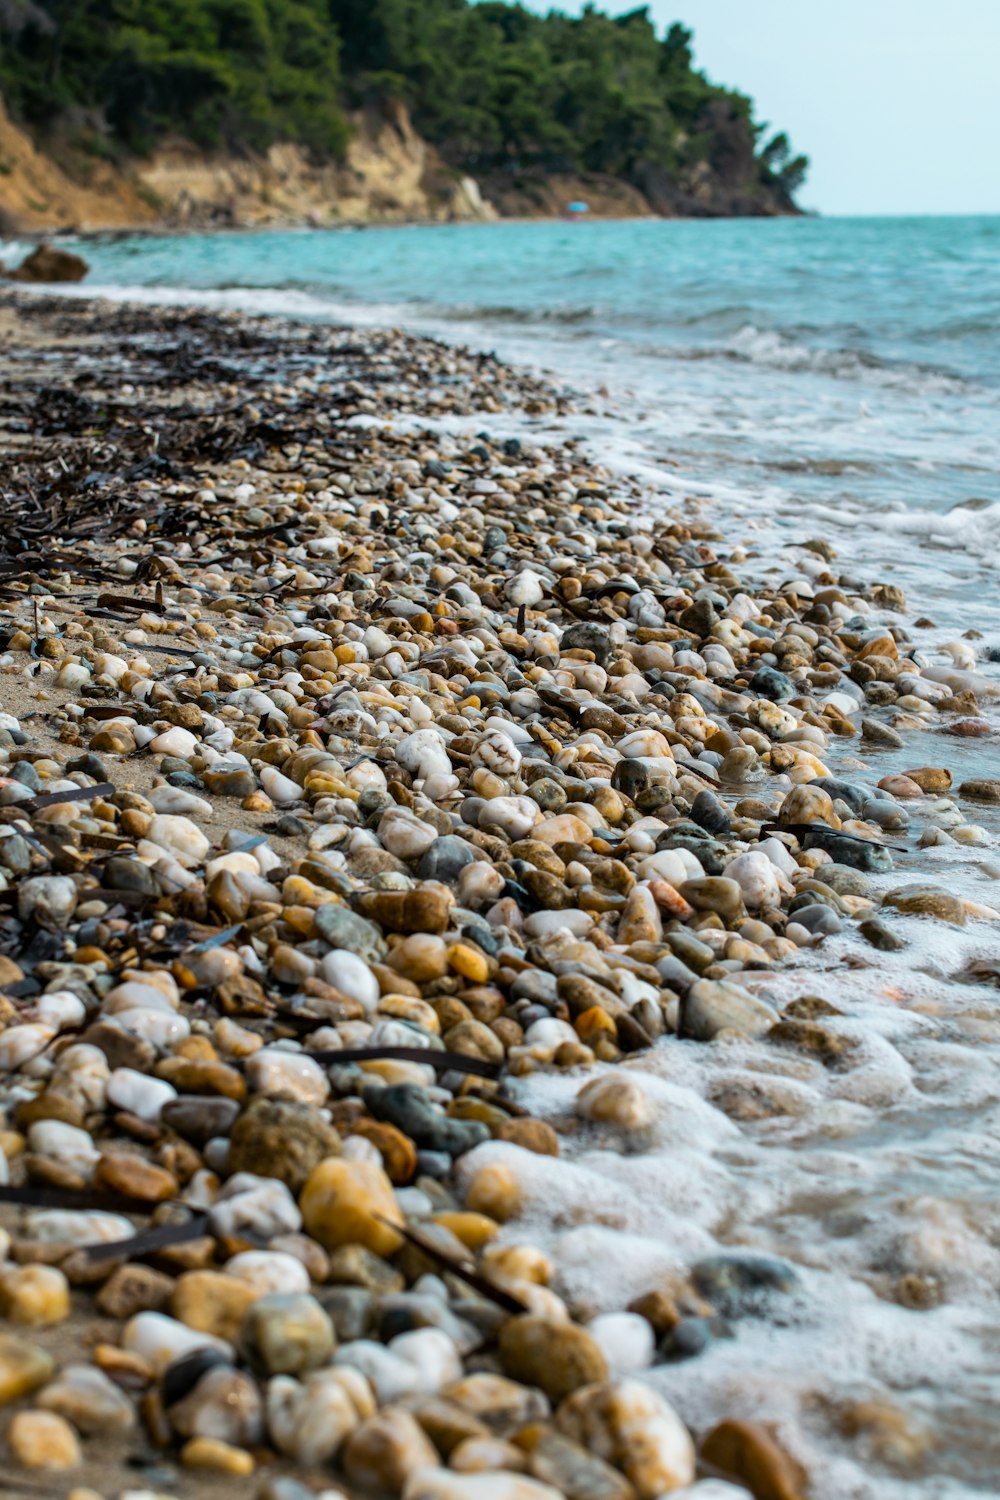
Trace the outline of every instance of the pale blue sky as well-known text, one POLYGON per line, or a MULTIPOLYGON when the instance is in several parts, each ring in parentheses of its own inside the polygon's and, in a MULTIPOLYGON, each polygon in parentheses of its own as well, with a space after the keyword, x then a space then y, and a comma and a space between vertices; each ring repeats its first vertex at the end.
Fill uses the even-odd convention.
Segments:
MULTIPOLYGON (((828 214, 1000 212, 1000 0, 745 0, 653 0, 649 8, 661 31, 675 19, 694 29, 697 64, 716 82, 736 86, 755 97, 759 116, 788 131, 794 146, 812 157, 812 168, 801 201, 828 214)), ((534 9, 579 12, 579 0, 561 0, 554 7, 542 0, 528 0, 534 9)), ((636 9, 638 0, 601 0, 599 8, 618 13, 636 9)))

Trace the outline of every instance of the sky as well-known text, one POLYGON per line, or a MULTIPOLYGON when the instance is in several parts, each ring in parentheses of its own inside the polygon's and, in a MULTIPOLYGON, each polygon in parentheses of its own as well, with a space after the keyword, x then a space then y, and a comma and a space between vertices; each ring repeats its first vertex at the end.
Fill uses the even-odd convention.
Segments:
MULTIPOLYGON (((648 7, 660 30, 677 19, 694 30, 696 62, 714 82, 738 87, 756 100, 758 117, 789 133, 794 148, 809 155, 813 165, 799 201, 826 214, 999 213, 1000 202, 1000 0, 746 0, 652 0, 648 7)), ((528 0, 535 10, 580 11, 578 0, 528 0)), ((642 0, 598 0, 598 8, 615 13, 634 10, 642 0)))

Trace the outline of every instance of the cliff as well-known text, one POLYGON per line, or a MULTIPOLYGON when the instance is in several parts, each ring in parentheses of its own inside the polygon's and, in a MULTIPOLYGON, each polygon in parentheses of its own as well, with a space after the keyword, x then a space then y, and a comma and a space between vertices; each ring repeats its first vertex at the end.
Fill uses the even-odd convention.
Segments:
POLYGON ((120 165, 64 150, 58 160, 40 148, 25 129, 12 122, 0 100, 0 226, 6 232, 38 232, 67 228, 90 231, 130 228, 184 228, 410 220, 488 219, 497 216, 474 180, 446 167, 439 154, 414 131, 406 108, 396 105, 358 112, 351 122, 354 128, 343 162, 315 165, 297 142, 276 142, 264 152, 201 149, 178 135, 166 136, 148 157, 135 157, 120 165))

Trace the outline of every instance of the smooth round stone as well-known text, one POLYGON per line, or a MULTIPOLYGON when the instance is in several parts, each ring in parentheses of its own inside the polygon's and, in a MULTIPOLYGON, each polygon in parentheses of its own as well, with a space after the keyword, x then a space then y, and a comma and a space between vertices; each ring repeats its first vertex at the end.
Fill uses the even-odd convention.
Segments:
POLYGON ((48 1244, 75 1245, 88 1245, 92 1243, 108 1243, 131 1238, 135 1232, 133 1224, 125 1216, 94 1210, 81 1211, 67 1210, 39 1210, 26 1214, 24 1225, 25 1238, 48 1244))
MULTIPOLYGON (((220 1362, 198 1371, 192 1370, 194 1381, 175 1394, 169 1388, 172 1369, 165 1371, 163 1393, 171 1425, 180 1436, 190 1439, 200 1437, 251 1448, 258 1446, 263 1438, 263 1403, 257 1382, 251 1375, 235 1369, 227 1362, 220 1362)), ((212 1351, 200 1350, 202 1356, 212 1351)))
POLYGON ((585 937, 594 926, 594 918, 589 912, 571 909, 569 910, 545 911, 534 912, 524 920, 524 931, 529 937, 536 938, 563 931, 577 937, 585 937))
POLYGON ((52 1356, 39 1346, 14 1335, 0 1333, 0 1405, 5 1406, 24 1397, 45 1384, 53 1374, 54 1364, 52 1356))
POLYGON ((363 1245, 377 1255, 392 1255, 402 1242, 393 1225, 403 1224, 403 1217, 397 1204, 391 1182, 381 1167, 367 1162, 328 1157, 313 1170, 302 1192, 301 1207, 306 1231, 328 1250, 352 1243, 363 1245))
POLYGON ((462 1376, 462 1361, 458 1350, 450 1335, 437 1328, 422 1328, 399 1334, 389 1341, 387 1348, 391 1354, 409 1363, 418 1372, 415 1390, 434 1394, 462 1376))
POLYGON ((606 1380, 608 1372, 605 1356, 591 1335, 577 1325, 548 1318, 528 1315, 510 1318, 499 1331, 499 1352, 504 1369, 509 1376, 527 1385, 540 1388, 555 1405, 578 1389, 606 1380))
POLYGON ((410 1477, 437 1464, 438 1453, 415 1417, 402 1408, 389 1407, 369 1418, 357 1428, 348 1440, 341 1458, 342 1467, 348 1482, 366 1491, 399 1494, 410 1477))
POLYGON ((196 736, 187 729, 177 726, 171 728, 155 736, 149 743, 148 747, 154 754, 175 757, 186 760, 191 758, 199 748, 200 743, 196 736))
POLYGON ((37 1023, 26 1023, 9 1027, 0 1034, 0 1071, 7 1073, 14 1072, 40 1054, 57 1035, 54 1027, 37 1023))
POLYGON ((70 1315, 69 1283, 62 1271, 52 1266, 29 1264, 4 1271, 0 1278, 0 1313, 11 1323, 29 1326, 43 1326, 62 1322, 70 1315))
POLYGON ((624 1312, 604 1314, 594 1319, 588 1326, 588 1331, 604 1355, 609 1368, 617 1374, 633 1374, 651 1365, 654 1359, 655 1345, 653 1330, 647 1319, 635 1313, 624 1312))
POLYGON ((655 1107, 639 1083, 633 1078, 616 1073, 606 1073, 584 1085, 576 1097, 575 1112, 582 1118, 613 1125, 626 1130, 643 1130, 653 1124, 656 1117, 655 1107))
POLYGON ((557 1413, 556 1424, 561 1432, 623 1472, 641 1500, 650 1500, 690 1484, 695 1478, 695 1451, 692 1439, 676 1411, 652 1389, 636 1379, 627 1378, 583 1388, 570 1396, 557 1413))
POLYGON ((537 804, 527 796, 497 796, 486 802, 479 814, 478 825, 482 830, 500 829, 512 842, 527 837, 532 830, 539 811, 537 804))
POLYGON ((127 1322, 122 1334, 122 1347, 131 1353, 139 1355, 157 1372, 162 1373, 176 1358, 195 1350, 210 1349, 230 1358, 233 1354, 232 1346, 223 1340, 187 1327, 178 1321, 160 1313, 149 1311, 137 1314, 127 1322))
POLYGON ((186 1139, 200 1146, 215 1137, 228 1135, 234 1123, 241 1113, 239 1101, 218 1097, 182 1095, 167 1102, 161 1112, 161 1121, 186 1139))
POLYGON ((301 1227, 302 1217, 299 1208, 284 1182, 243 1171, 238 1173, 227 1181, 209 1212, 212 1232, 218 1236, 235 1236, 248 1233, 266 1241, 279 1234, 295 1232, 301 1227))
POLYGON ((45 927, 62 928, 69 922, 77 905, 78 893, 75 883, 69 876, 36 876, 20 882, 17 891, 17 902, 18 914, 22 920, 33 920, 45 927))
POLYGON ((370 1384, 380 1405, 393 1401, 422 1389, 420 1382, 420 1373, 411 1361, 393 1353, 383 1345, 367 1339, 358 1339, 339 1347, 334 1356, 334 1366, 358 1371, 370 1384))
POLYGON ((177 1090, 164 1080, 153 1078, 128 1068, 118 1068, 111 1074, 107 1089, 108 1103, 151 1123, 158 1122, 163 1106, 177 1098, 177 1090))
POLYGON ((27 1469, 60 1472, 77 1467, 82 1461, 82 1454, 78 1440, 71 1426, 63 1417, 51 1412, 27 1410, 19 1412, 14 1416, 7 1431, 6 1441, 14 1460, 27 1469))
POLYGON ((463 869, 473 863, 480 864, 471 845, 464 839, 456 835, 445 835, 436 839, 421 857, 417 866, 417 874, 421 880, 435 880, 450 884, 457 880, 463 869))
POLYGON ((816 903, 797 908, 795 912, 795 922, 813 936, 832 936, 842 931, 842 923, 836 913, 825 903, 816 903))
POLYGON ((54 1157, 85 1177, 89 1176, 100 1157, 100 1153, 88 1131, 56 1120, 41 1120, 31 1125, 28 1134, 29 1149, 35 1154, 54 1157))
POLYGON ((402 860, 415 860, 428 851, 438 838, 437 830, 420 819, 406 808, 392 807, 383 814, 378 826, 378 836, 384 848, 402 860))
POLYGON ((245 1283, 261 1295, 276 1293, 308 1293, 310 1286, 310 1275, 305 1265, 293 1255, 276 1251, 246 1251, 236 1255, 226 1262, 224 1274, 245 1283))
POLYGON ((37 1403, 40 1408, 54 1412, 71 1422, 84 1435, 127 1432, 135 1424, 135 1412, 131 1402, 118 1385, 96 1366, 85 1364, 69 1364, 61 1370, 58 1376, 38 1394, 37 1403))
POLYGON ((305 1054, 278 1046, 265 1047, 254 1054, 246 1063, 247 1082, 255 1092, 273 1100, 323 1105, 329 1096, 329 1083, 321 1065, 305 1054))
POLYGON ((303 1383, 285 1376, 278 1376, 269 1381, 267 1388, 267 1422, 271 1440, 281 1452, 305 1467, 314 1468, 333 1461, 348 1437, 375 1408, 370 1385, 355 1369, 327 1369, 310 1374, 303 1383))
POLYGON ((295 1192, 299 1191, 316 1165, 326 1157, 339 1154, 341 1138, 315 1105, 256 1098, 236 1121, 232 1130, 227 1164, 230 1171, 251 1173, 261 1177, 279 1179, 295 1192))
POLYGON ((323 957, 320 963, 320 975, 325 982, 361 1004, 366 1013, 371 1013, 377 1007, 381 993, 378 981, 365 960, 356 954, 345 949, 334 949, 323 957))
POLYGON ((780 905, 781 892, 776 869, 766 854, 758 851, 752 851, 737 856, 725 867, 725 877, 736 881, 741 891, 744 903, 748 910, 759 910, 780 905))
POLYGON ((241 1338, 241 1349, 253 1365, 267 1374, 299 1374, 327 1363, 334 1349, 335 1337, 332 1321, 314 1297, 307 1294, 291 1292, 264 1295, 249 1308, 244 1323, 241 1338))
POLYGON ((421 729, 404 736, 396 747, 395 757, 399 765, 416 776, 424 778, 436 773, 448 775, 451 771, 451 763, 442 737, 433 729, 421 729))
POLYGON ((701 979, 691 986, 682 997, 680 1010, 681 1034, 697 1041, 710 1042, 722 1031, 732 1031, 740 1035, 752 1038, 764 1035, 779 1019, 777 1011, 767 1003, 731 981, 701 979))
POLYGON ((191 819, 181 815, 156 814, 152 819, 146 831, 144 842, 157 847, 178 861, 183 867, 193 868, 203 861, 210 848, 210 841, 191 819))

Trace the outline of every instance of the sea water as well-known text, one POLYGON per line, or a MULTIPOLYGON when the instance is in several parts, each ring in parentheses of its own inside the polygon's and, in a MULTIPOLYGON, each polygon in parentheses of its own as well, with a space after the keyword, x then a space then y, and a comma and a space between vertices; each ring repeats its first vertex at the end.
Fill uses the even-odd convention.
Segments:
MULTIPOLYGON (((93 272, 78 293, 173 301, 409 329, 487 349, 543 370, 578 396, 572 417, 519 419, 537 439, 577 437, 594 457, 645 477, 651 506, 685 506, 752 553, 740 570, 782 579, 802 572, 805 540, 822 539, 837 549, 836 568, 860 582, 889 578, 906 588, 911 635, 930 662, 949 664, 940 647, 976 631, 984 715, 998 720, 1000 581, 1000 218, 506 224, 118 238, 84 244, 93 272)), ((663 1044, 628 1064, 658 1105, 657 1126, 641 1144, 587 1134, 567 1143, 561 1159, 539 1158, 527 1183, 526 1219, 510 1232, 547 1246, 578 1309, 615 1312, 662 1277, 723 1246, 785 1257, 798 1268, 799 1288, 694 1358, 647 1372, 697 1429, 730 1414, 770 1421, 811 1472, 813 1500, 961 1500, 1000 1493, 1000 998, 996 984, 958 981, 973 960, 1000 968, 1000 925, 977 920, 960 929, 919 918, 898 918, 904 953, 878 954, 848 932, 802 954, 793 969, 740 977, 782 999, 819 994, 847 1017, 837 1024, 858 1043, 850 1068, 839 1071, 761 1043, 663 1044), (784 1113, 736 1123, 712 1102, 724 1088, 764 1082, 781 1091, 784 1113), (897 1290, 908 1275, 933 1290, 930 1307, 901 1306, 897 1290)), ((964 803, 965 816, 986 826, 986 843, 917 849, 914 835, 935 809, 909 803, 913 828, 893 875, 874 879, 881 889, 923 878, 985 905, 1000 907, 1000 848, 995 819, 964 803)), ((928 729, 897 752, 833 746, 836 768, 870 781, 909 765, 948 764, 956 776, 1000 775, 999 740, 958 740, 928 729)), ((560 1076, 521 1083, 532 1110, 556 1116, 569 1110, 578 1080, 560 1076)))

